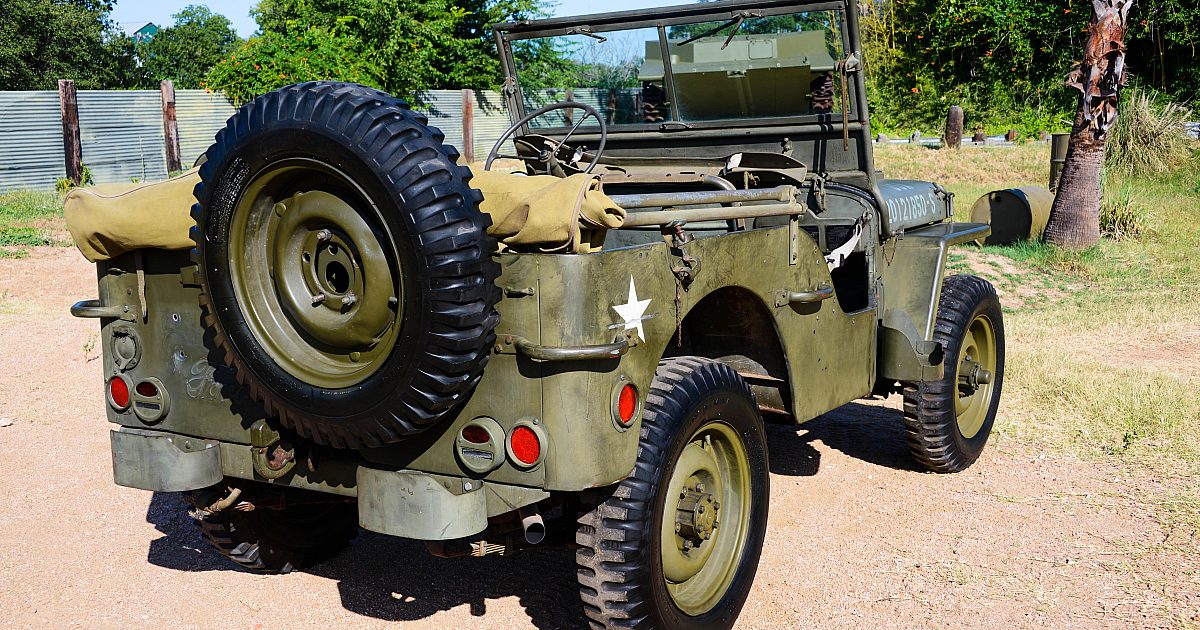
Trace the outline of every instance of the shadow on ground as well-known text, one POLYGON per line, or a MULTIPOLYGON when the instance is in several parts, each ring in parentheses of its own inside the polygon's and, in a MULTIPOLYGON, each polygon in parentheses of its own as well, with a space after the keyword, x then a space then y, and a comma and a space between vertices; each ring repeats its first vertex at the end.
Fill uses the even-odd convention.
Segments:
MULTIPOLYGON (((309 573, 337 581, 343 608, 370 618, 391 621, 416 621, 466 604, 474 617, 487 615, 487 601, 516 596, 535 627, 542 629, 570 629, 587 627, 577 593, 573 552, 562 548, 525 551, 509 558, 499 557, 443 559, 428 555, 423 543, 362 531, 346 551, 326 563, 307 569, 309 573)), ((905 470, 916 470, 908 456, 898 410, 855 402, 800 426, 770 423, 767 427, 772 473, 790 476, 813 476, 819 472, 821 455, 814 442, 876 465, 905 470)), ((156 565, 180 571, 242 571, 215 552, 201 537, 187 513, 188 505, 181 495, 174 493, 154 493, 146 517, 164 536, 151 542, 147 560, 156 565)))
POLYGON ((847 456, 871 464, 892 469, 917 472, 921 470, 911 458, 906 442, 901 411, 881 405, 854 402, 827 413, 800 426, 774 423, 767 425, 771 473, 790 476, 811 476, 818 473, 821 454, 812 444, 818 442, 847 456))

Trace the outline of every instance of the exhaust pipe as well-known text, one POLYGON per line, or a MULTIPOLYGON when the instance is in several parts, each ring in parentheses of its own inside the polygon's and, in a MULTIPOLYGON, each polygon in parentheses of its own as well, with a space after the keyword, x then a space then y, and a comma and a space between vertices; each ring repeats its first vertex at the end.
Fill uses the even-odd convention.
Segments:
POLYGON ((535 504, 534 505, 518 509, 518 513, 520 517, 525 539, 530 545, 536 545, 544 541, 546 537, 546 529, 543 518, 535 504))

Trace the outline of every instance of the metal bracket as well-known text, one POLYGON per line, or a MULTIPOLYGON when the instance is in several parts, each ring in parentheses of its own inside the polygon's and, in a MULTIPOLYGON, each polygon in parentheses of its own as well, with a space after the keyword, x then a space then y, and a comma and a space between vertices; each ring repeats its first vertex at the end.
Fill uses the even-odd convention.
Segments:
POLYGON ((671 272, 676 277, 681 288, 686 291, 695 278, 700 268, 701 261, 697 257, 690 255, 686 252, 686 246, 695 240, 693 236, 685 232, 681 223, 672 223, 664 226, 663 234, 669 245, 670 253, 678 259, 677 263, 672 265, 671 272))

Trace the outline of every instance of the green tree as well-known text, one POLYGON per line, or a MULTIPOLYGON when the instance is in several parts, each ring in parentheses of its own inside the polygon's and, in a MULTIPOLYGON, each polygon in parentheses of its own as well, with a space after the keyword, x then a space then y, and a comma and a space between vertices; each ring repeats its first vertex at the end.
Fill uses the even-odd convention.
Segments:
POLYGON ((164 79, 173 79, 178 88, 195 89, 200 87, 204 76, 210 68, 230 54, 241 42, 227 18, 201 5, 189 5, 173 16, 174 25, 159 30, 157 34, 139 50, 139 55, 149 79, 155 83, 164 79))
POLYGON ((496 22, 542 16, 542 0, 262 0, 253 12, 263 35, 251 39, 207 76, 207 88, 224 91, 236 100, 300 80, 357 76, 364 83, 411 98, 428 89, 488 88, 496 86, 502 78, 495 45, 489 26, 496 22), (239 72, 233 72, 234 61, 262 68, 280 68, 281 72, 249 74, 243 65, 239 72), (319 65, 313 58, 314 51, 326 52, 331 65, 319 65), (327 39, 322 48, 316 48, 322 38, 327 39), (338 54, 346 68, 337 66, 338 54), (269 59, 261 55, 266 51, 274 56, 269 59))
POLYGON ((0 90, 55 89, 57 79, 73 79, 79 89, 123 88, 140 82, 140 71, 133 56, 132 41, 120 33, 109 17, 113 3, 106 0, 1 0, 0 6, 0 90))
POLYGON ((202 83, 204 88, 222 92, 234 103, 244 103, 263 93, 288 84, 316 80, 348 81, 382 89, 384 85, 381 70, 368 53, 360 40, 346 34, 343 26, 337 22, 330 28, 312 26, 304 29, 296 28, 288 35, 272 32, 250 38, 234 52, 211 68, 202 83))

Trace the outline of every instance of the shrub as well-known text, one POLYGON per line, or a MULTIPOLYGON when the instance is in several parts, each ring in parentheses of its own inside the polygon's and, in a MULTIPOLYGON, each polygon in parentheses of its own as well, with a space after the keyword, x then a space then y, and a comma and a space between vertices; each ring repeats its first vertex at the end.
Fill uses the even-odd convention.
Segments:
POLYGON ((1185 126, 1193 112, 1185 105, 1165 100, 1157 91, 1136 87, 1126 90, 1118 120, 1107 142, 1106 157, 1106 167, 1111 172, 1127 175, 1155 175, 1171 172, 1189 159, 1194 142, 1186 136, 1185 126))

